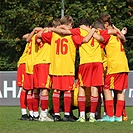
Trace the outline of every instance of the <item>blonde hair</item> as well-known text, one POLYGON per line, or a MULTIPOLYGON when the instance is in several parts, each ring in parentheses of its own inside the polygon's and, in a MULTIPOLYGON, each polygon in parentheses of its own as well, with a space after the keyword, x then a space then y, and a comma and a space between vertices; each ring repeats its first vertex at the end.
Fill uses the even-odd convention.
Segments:
POLYGON ((65 25, 69 25, 71 22, 71 26, 75 25, 74 24, 73 18, 70 16, 66 15, 64 16, 60 19, 60 23, 65 25))

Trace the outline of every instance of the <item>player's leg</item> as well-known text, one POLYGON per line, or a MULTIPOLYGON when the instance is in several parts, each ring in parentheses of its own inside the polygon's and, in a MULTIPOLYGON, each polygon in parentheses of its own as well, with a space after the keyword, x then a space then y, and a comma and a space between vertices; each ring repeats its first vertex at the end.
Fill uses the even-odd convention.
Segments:
POLYGON ((33 105, 33 120, 39 120, 39 106, 40 98, 39 93, 40 95, 40 89, 33 89, 32 99, 33 105))
POLYGON ((124 100, 124 105, 123 109, 122 118, 123 121, 127 121, 128 119, 128 117, 126 111, 126 109, 125 105, 126 107, 125 102, 124 100))
POLYGON ((119 121, 118 122, 122 121, 122 115, 125 102, 124 99, 124 91, 117 91, 117 99, 116 108, 115 117, 115 121, 119 121))
POLYGON ((61 121, 60 110, 60 91, 58 90, 54 90, 52 98, 53 99, 53 103, 54 115, 54 121, 56 122, 57 121, 61 121))
POLYGON ((115 90, 117 94, 117 98, 116 109, 115 117, 115 121, 122 121, 122 116, 125 103, 124 89, 127 89, 128 87, 128 73, 119 73, 114 76, 115 78, 115 90))
POLYGON ((101 96, 102 92, 102 87, 100 87, 98 93, 99 97, 98 95, 98 104, 96 110, 95 117, 96 121, 97 119, 101 119, 101 108, 102 100, 101 96))
POLYGON ((33 108, 32 95, 32 90, 29 90, 27 93, 27 106, 29 113, 29 120, 32 121, 33 119, 33 108))
POLYGON ((31 74, 24 73, 26 74, 24 74, 25 78, 24 85, 24 89, 27 90, 27 107, 29 111, 29 119, 30 121, 33 120, 33 103, 32 99, 33 89, 33 75, 31 74))
POLYGON ((93 86, 92 88, 91 86, 91 91, 90 104, 90 115, 89 122, 94 122, 95 120, 95 115, 98 103, 98 88, 93 86))
POLYGON ((40 107, 41 109, 40 114, 39 121, 53 121, 53 119, 52 119, 47 116, 48 110, 48 94, 49 92, 47 88, 43 89, 42 90, 40 100, 40 107))
POLYGON ((103 121, 113 122, 114 120, 114 103, 112 94, 112 90, 110 90, 114 88, 114 82, 109 82, 113 80, 110 79, 114 78, 113 75, 106 75, 105 80, 104 88, 103 89, 105 100, 106 115, 106 117, 104 117, 100 120, 103 121))
POLYGON ((106 116, 101 119, 100 121, 102 121, 113 122, 114 120, 114 110, 113 112, 114 108, 114 103, 112 95, 112 91, 109 89, 104 89, 105 105, 106 111, 106 116))
POLYGON ((79 87, 78 100, 79 114, 80 112, 79 116, 79 119, 76 121, 81 122, 85 122, 85 108, 86 100, 85 91, 85 87, 79 87))
POLYGON ((21 116, 20 120, 28 120, 27 109, 27 91, 20 87, 21 89, 20 98, 20 102, 21 112, 22 116, 21 116))
POLYGON ((91 72, 90 78, 91 82, 91 89, 90 104, 90 117, 89 121, 92 122, 96 121, 95 116, 96 111, 98 103, 99 96, 99 92, 98 92, 100 88, 103 84, 103 67, 102 63, 92 63, 92 66, 90 67, 91 69, 90 68, 91 72))
POLYGON ((20 120, 28 120, 27 109, 26 111, 27 107, 27 91, 23 88, 24 82, 25 77, 24 79, 25 68, 25 64, 21 64, 18 66, 17 73, 17 85, 19 88, 20 90, 21 88, 20 99, 20 104, 21 112, 22 116, 21 116, 20 120))
POLYGON ((71 91, 70 90, 68 91, 64 91, 64 116, 63 121, 69 121, 74 122, 75 120, 71 117, 70 112, 71 112, 71 108, 72 100, 71 91))

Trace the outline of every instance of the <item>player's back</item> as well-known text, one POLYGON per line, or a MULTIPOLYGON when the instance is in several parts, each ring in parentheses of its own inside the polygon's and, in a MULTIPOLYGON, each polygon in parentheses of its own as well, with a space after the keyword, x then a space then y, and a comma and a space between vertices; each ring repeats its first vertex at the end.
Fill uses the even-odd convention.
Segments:
MULTIPOLYGON (((82 44, 79 48, 80 58, 80 64, 88 63, 93 62, 102 62, 101 49, 101 48, 98 41, 93 37, 92 37, 88 43, 86 43, 82 44)), ((88 33, 88 32, 80 28, 80 30, 81 36, 85 37, 88 33)))
POLYGON ((72 39, 72 36, 70 35, 60 35, 53 32, 52 34, 51 47, 51 59, 50 70, 50 74, 55 75, 74 75, 75 70, 74 66, 76 53, 76 48, 72 39))
POLYGON ((128 63, 124 48, 122 43, 120 39, 117 37, 113 35, 111 35, 108 43, 105 48, 107 55, 107 63, 108 69, 107 74, 109 74, 121 72, 129 72, 128 63))

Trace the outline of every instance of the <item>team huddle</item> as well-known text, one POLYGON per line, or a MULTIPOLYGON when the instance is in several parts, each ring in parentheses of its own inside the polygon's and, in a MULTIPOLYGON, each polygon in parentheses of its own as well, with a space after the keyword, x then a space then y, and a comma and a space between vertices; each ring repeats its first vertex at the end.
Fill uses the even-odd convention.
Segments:
POLYGON ((126 34, 127 30, 125 27, 121 31, 113 25, 110 14, 102 14, 92 25, 88 19, 83 18, 79 20, 79 27, 75 28, 72 28, 74 24, 73 18, 70 16, 64 16, 60 19, 55 19, 50 25, 50 23, 44 28, 38 27, 34 28, 32 32, 24 35, 22 39, 25 39, 27 43, 24 51, 18 62, 17 81, 17 86, 21 87, 20 100, 20 104, 22 115, 20 119, 25 120, 53 121, 58 122, 58 121, 83 122, 89 121, 90 122, 100 121, 115 122, 113 121, 120 122, 123 120, 127 120, 128 118, 126 114, 125 105, 124 90, 128 89, 128 74, 129 70, 128 63, 124 49, 123 45, 126 40, 124 34, 126 34), (101 95, 103 95, 104 114, 103 118, 97 117, 97 112, 100 117, 102 112, 98 111, 99 103, 101 104, 101 95), (72 112, 72 106, 76 106, 79 111, 79 117, 75 118, 72 112), (79 51, 79 57, 80 61, 77 69, 75 66, 76 55, 76 51, 79 51), (50 101, 49 93, 52 89, 52 109, 49 108, 49 99, 50 101), (63 100, 63 109, 64 115, 62 119, 60 112, 60 105, 63 100), (49 117, 48 113, 49 109, 52 110, 52 117, 49 117), (89 112, 89 119, 86 115, 86 112, 89 112), (28 108, 29 115, 27 115, 27 110, 28 108), (112 91, 115 94, 112 97, 112 91), (59 98, 63 95, 63 99, 59 98))

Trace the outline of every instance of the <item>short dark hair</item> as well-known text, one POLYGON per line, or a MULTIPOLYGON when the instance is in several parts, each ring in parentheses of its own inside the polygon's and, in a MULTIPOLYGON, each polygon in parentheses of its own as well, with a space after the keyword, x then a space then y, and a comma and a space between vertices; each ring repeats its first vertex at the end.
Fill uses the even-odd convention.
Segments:
POLYGON ((103 23, 99 21, 95 21, 91 26, 93 27, 91 28, 95 28, 98 29, 96 28, 105 29, 104 24, 103 23))
POLYGON ((102 14, 102 16, 101 14, 97 20, 103 23, 104 23, 108 22, 110 26, 111 25, 113 24, 112 21, 111 16, 108 14, 102 14))
POLYGON ((90 26, 90 21, 86 18, 81 18, 78 23, 79 26, 82 25, 90 26))
POLYGON ((55 28, 60 25, 61 25, 60 21, 61 20, 57 18, 55 19, 54 19, 52 23, 52 27, 56 27, 55 28))

